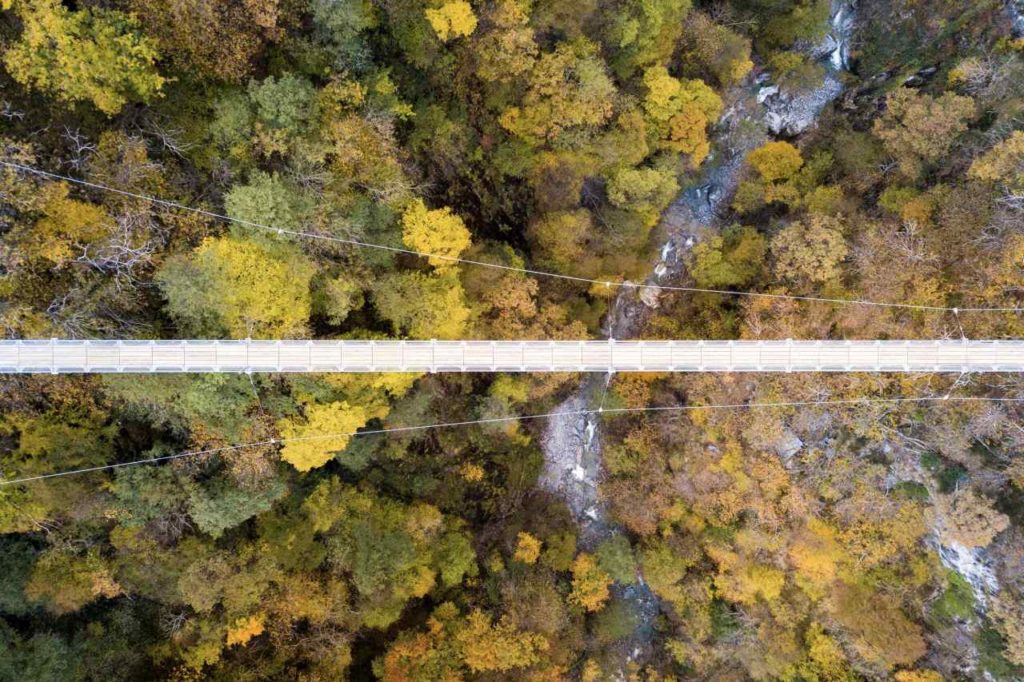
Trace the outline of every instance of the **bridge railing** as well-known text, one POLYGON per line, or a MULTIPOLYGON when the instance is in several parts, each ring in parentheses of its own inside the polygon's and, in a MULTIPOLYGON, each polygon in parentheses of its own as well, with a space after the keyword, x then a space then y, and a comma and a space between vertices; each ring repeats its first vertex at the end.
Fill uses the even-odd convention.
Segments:
POLYGON ((618 341, 487 341, 340 340, 336 341, 274 340, 111 340, 0 340, 0 373, 318 372, 923 372, 1024 372, 1024 341, 966 340, 827 341, 764 340, 752 341, 693 341, 671 340, 618 341))

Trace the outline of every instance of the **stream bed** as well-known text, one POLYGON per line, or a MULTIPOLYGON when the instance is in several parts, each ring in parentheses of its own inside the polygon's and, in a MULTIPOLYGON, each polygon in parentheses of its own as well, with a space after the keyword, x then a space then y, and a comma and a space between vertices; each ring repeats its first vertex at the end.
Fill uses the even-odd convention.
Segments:
MULTIPOLYGON (((666 236, 645 284, 654 286, 638 289, 623 286, 605 318, 602 331, 609 340, 635 338, 646 315, 659 306, 659 284, 670 282, 682 273, 686 253, 705 232, 722 228, 720 215, 736 190, 747 154, 775 135, 797 135, 812 127, 821 111, 843 91, 839 72, 848 67, 850 39, 855 26, 855 0, 833 0, 829 32, 821 42, 806 49, 824 66, 825 76, 819 88, 791 95, 768 83, 765 75, 752 74, 746 81, 725 94, 726 111, 712 132, 713 151, 702 167, 698 181, 683 191, 662 215, 657 233, 666 236)), ((580 547, 589 551, 619 530, 609 518, 599 492, 602 448, 599 413, 569 414, 549 419, 541 440, 545 464, 538 485, 564 499, 579 527, 580 547)), ((659 603, 640 575, 635 586, 613 585, 613 595, 634 605, 638 624, 632 636, 622 646, 627 661, 644 661, 649 654, 659 603)), ((611 375, 592 374, 554 411, 572 413, 603 408, 611 375)))

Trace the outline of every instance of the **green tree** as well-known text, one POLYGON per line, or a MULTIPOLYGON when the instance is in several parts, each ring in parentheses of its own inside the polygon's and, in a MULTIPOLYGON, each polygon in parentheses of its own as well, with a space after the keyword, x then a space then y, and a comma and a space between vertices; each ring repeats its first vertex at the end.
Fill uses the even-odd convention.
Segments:
POLYGON ((249 81, 248 94, 254 106, 257 119, 269 128, 286 131, 292 134, 300 134, 316 125, 319 107, 314 86, 306 79, 292 72, 280 77, 269 76, 261 81, 249 81))
POLYGON ((384 276, 375 283, 373 290, 374 305, 381 316, 392 323, 396 333, 405 333, 415 339, 454 339, 463 334, 470 316, 461 283, 452 275, 434 276, 418 272, 406 272, 384 276))
POLYGON ((615 206, 634 211, 644 217, 647 224, 652 225, 656 222, 662 210, 669 205, 680 189, 673 171, 651 168, 621 169, 610 180, 608 186, 609 201, 615 206))
POLYGON ((373 5, 369 0, 357 0, 341 3, 330 0, 312 0, 311 5, 313 19, 318 28, 326 34, 330 43, 342 52, 349 64, 358 63, 358 56, 362 49, 359 39, 361 33, 378 25, 378 18, 373 5))
POLYGON ((607 5, 604 38, 612 53, 612 65, 617 75, 624 80, 628 79, 635 70, 656 64, 663 64, 670 60, 676 47, 685 19, 691 8, 691 0, 617 0, 607 5))
MULTIPOLYGON (((312 202, 305 197, 299 189, 289 184, 278 175, 257 171, 252 173, 247 183, 234 185, 225 196, 225 207, 229 216, 236 219, 269 227, 293 230, 301 230, 306 227, 313 208, 312 202)), ((264 230, 242 225, 235 228, 240 235, 248 235, 255 239, 266 239, 264 230)))
POLYGON ((117 114, 128 102, 147 102, 158 96, 165 81, 154 68, 158 55, 151 40, 140 35, 137 22, 132 16, 113 10, 88 7, 75 11, 69 10, 57 0, 13 0, 13 8, 21 21, 22 31, 19 39, 3 53, 3 61, 13 78, 27 87, 34 88, 67 102, 88 101, 108 115, 117 114))
POLYGON ((767 252, 766 240, 754 228, 733 226, 723 231, 721 235, 702 241, 693 248, 688 267, 691 275, 700 286, 713 288, 720 287, 744 286, 752 282, 762 272, 767 252))
POLYGON ((269 510, 274 502, 286 493, 285 484, 277 479, 257 488, 240 488, 224 477, 218 477, 194 486, 189 494, 188 503, 189 514, 199 529, 214 538, 218 538, 226 531, 239 525, 245 521, 269 510))
POLYGON ((331 324, 340 325, 353 312, 362 308, 365 302, 364 291, 364 286, 361 279, 348 271, 332 277, 325 277, 318 280, 313 292, 313 309, 316 314, 324 316, 331 324))
POLYGON ((617 534, 605 540, 598 546, 595 554, 599 565, 613 580, 619 583, 628 585, 636 583, 637 567, 629 541, 624 535, 617 534))
POLYGON ((476 572, 475 557, 468 539, 453 521, 447 519, 433 506, 421 503, 404 505, 379 495, 367 487, 357 490, 333 478, 319 484, 302 506, 316 531, 324 536, 328 547, 328 560, 334 568, 349 574, 357 596, 356 603, 368 627, 385 627, 396 620, 409 599, 423 597, 435 587, 440 576, 443 586, 452 587, 476 572))

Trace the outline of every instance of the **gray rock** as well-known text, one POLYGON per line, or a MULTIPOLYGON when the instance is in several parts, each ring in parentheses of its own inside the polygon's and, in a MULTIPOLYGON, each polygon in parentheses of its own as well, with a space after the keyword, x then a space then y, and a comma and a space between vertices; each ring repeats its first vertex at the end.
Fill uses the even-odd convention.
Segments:
POLYGON ((1024 0, 1010 0, 1007 4, 1007 10, 1010 17, 1012 28, 1012 33, 1014 37, 1024 37, 1024 0))
POLYGON ((763 103, 767 110, 765 118, 768 127, 774 135, 796 136, 804 132, 814 125, 820 112, 842 92, 842 85, 838 79, 829 74, 820 87, 810 91, 792 94, 781 90, 765 96, 763 103))
POLYGON ((659 308, 659 301, 661 290, 659 287, 653 286, 646 286, 640 290, 639 298, 648 308, 655 309, 659 308))
POLYGON ((776 443, 775 448, 778 455, 784 460, 788 460, 803 448, 804 442, 794 433, 787 429, 784 433, 782 438, 776 443))

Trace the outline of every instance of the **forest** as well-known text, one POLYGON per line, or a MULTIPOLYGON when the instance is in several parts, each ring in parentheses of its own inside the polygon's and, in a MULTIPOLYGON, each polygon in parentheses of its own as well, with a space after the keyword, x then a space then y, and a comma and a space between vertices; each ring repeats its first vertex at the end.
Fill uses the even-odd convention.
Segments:
MULTIPOLYGON (((1002 0, 0 0, 0 329, 5 339, 867 339, 1021 339, 1024 301, 1024 2, 1002 0), (629 287, 645 281, 689 290, 629 287)), ((1017 374, 614 374, 359 374, 0 375, 0 681, 637 681, 927 682, 1024 679, 1024 405, 1024 380, 1017 374), (570 404, 611 410, 582 426, 534 417, 570 404), (557 467, 583 452, 567 481, 557 467)))

